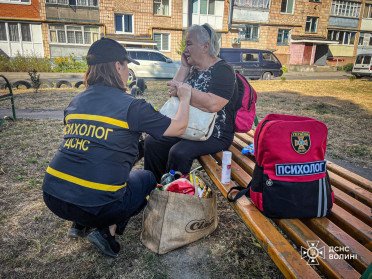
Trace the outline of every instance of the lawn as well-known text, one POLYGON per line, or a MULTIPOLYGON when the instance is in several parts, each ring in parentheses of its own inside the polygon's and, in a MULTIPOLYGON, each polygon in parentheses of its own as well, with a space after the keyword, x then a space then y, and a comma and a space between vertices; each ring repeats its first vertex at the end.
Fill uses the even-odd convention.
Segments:
MULTIPOLYGON (((282 278, 280 272, 227 203, 222 196, 218 194, 219 225, 216 231, 206 238, 180 249, 162 256, 158 256, 146 249, 139 241, 141 226, 141 215, 137 216, 131 220, 126 232, 119 240, 122 246, 122 251, 117 259, 111 259, 101 256, 84 238, 77 241, 70 240, 65 236, 70 224, 50 213, 43 203, 41 195, 41 187, 44 171, 60 142, 62 135, 62 121, 50 120, 19 120, 15 122, 7 121, 0 129, 0 248, 0 278, 54 278, 58 276, 68 278, 282 278)), ((325 122, 329 128, 328 147, 328 157, 340 160, 347 165, 372 170, 371 130, 372 116, 372 82, 356 80, 339 81, 255 81, 251 83, 259 93, 257 113, 261 120, 267 113, 285 113, 310 116, 325 122)), ((16 92, 16 109, 36 109, 61 110, 67 106, 71 99, 77 92, 69 90, 56 90, 52 92, 43 91, 36 94, 29 91, 16 92)), ((144 97, 156 107, 160 108, 167 98, 165 81, 150 81, 144 97)), ((0 102, 0 108, 9 108, 9 102, 0 102)))

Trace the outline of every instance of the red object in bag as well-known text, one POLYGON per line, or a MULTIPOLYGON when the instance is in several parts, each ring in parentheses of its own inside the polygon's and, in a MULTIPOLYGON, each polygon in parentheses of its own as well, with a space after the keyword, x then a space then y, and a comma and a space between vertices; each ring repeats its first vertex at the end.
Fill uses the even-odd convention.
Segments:
POLYGON ((192 185, 190 181, 184 178, 180 178, 172 182, 168 185, 167 186, 166 190, 169 191, 177 193, 186 194, 193 196, 195 193, 195 189, 193 185, 192 185))

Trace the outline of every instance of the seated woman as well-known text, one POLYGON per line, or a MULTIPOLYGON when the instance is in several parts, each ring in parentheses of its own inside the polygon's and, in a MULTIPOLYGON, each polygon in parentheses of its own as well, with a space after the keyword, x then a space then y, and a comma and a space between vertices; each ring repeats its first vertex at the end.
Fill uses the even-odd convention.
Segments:
POLYGON ((235 91, 235 74, 233 69, 225 61, 218 58, 219 48, 218 38, 215 32, 207 23, 203 25, 193 25, 188 30, 186 38, 186 48, 181 58, 182 64, 173 80, 169 83, 171 96, 175 96, 178 88, 186 83, 192 86, 191 97, 191 105, 207 112, 217 112, 217 118, 212 136, 206 141, 199 142, 166 136, 159 139, 149 136, 145 139, 145 152, 144 169, 153 172, 158 182, 160 181, 161 175, 172 170, 180 171, 184 174, 189 173, 194 159, 202 155, 211 154, 228 149, 232 142, 234 133, 235 104, 239 96, 235 91))
POLYGON ((125 92, 125 85, 128 78, 128 62, 139 63, 129 57, 125 49, 117 41, 103 38, 92 44, 88 52, 87 60, 89 67, 85 77, 86 90, 74 98, 65 111, 64 138, 56 154, 47 169, 43 184, 44 201, 50 210, 62 219, 73 221, 75 234, 83 231, 85 227, 97 228, 88 235, 88 240, 106 255, 116 257, 121 247, 115 239, 115 233, 122 234, 130 217, 138 213, 146 204, 146 196, 156 187, 156 180, 151 172, 143 170, 131 171, 138 152, 138 143, 141 133, 145 132, 158 139, 165 135, 175 137, 184 133, 187 126, 191 93, 191 86, 185 84, 178 87, 177 94, 180 99, 180 105, 174 120, 164 116, 143 100, 136 99, 125 92))

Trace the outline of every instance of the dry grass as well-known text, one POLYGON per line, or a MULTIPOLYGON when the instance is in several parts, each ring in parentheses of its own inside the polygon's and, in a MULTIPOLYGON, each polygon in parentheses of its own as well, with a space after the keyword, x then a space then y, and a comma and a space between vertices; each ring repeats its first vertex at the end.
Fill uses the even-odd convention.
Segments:
MULTIPOLYGON (((41 188, 44 171, 60 142, 62 135, 62 121, 42 121, 20 120, 16 122, 6 122, 0 129, 0 248, 0 278, 138 278, 279 278, 281 274, 221 195, 218 193, 219 228, 209 237, 163 256, 157 256, 142 246, 139 240, 141 225, 141 217, 137 216, 132 219, 125 234, 119 240, 123 248, 118 259, 114 260, 106 258, 97 253, 85 239, 71 241, 65 236, 70 224, 53 215, 43 204, 41 188)), ((330 155, 370 168, 372 164, 371 151, 371 106, 372 82, 347 81, 289 81, 251 82, 259 92, 258 115, 261 119, 267 113, 288 113, 312 116, 325 121, 329 128, 329 137, 328 150, 330 155)), ((16 95, 16 105, 18 109, 63 109, 77 92, 63 92, 59 90, 51 92, 31 93, 24 92, 16 95)), ((165 81, 148 82, 149 90, 144 97, 158 108, 167 100, 165 81)), ((0 108, 9 107, 7 102, 0 102, 0 108)))

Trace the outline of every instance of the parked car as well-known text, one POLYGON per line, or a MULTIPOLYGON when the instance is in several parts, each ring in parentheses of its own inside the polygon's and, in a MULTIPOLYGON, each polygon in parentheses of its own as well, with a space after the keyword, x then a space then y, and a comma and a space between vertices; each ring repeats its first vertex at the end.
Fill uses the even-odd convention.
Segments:
POLYGON ((267 80, 273 77, 277 77, 283 74, 281 62, 278 59, 272 52, 267 50, 251 49, 229 48, 221 48, 220 53, 220 57, 229 63, 234 69, 238 71, 245 76, 251 79, 263 79, 267 80))
POLYGON ((352 74, 356 76, 357 78, 365 76, 370 77, 372 77, 372 54, 359 54, 358 56, 357 54, 356 60, 353 67, 352 72, 352 74))
POLYGON ((160 51, 154 49, 136 48, 127 48, 129 55, 134 59, 140 62, 140 66, 133 63, 129 63, 129 81, 134 80, 137 78, 173 78, 177 71, 180 66, 180 62, 176 62, 162 54, 160 51))

